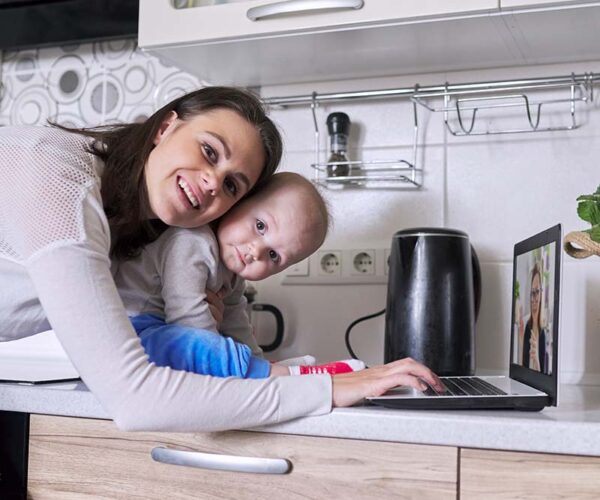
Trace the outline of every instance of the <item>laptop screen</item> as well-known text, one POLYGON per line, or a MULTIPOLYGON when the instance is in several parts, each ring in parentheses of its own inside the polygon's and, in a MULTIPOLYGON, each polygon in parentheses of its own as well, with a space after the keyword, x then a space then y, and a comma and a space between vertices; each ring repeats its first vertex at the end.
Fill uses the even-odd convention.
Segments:
POLYGON ((515 247, 513 266, 513 287, 510 360, 510 376, 547 393, 552 397, 556 398, 558 372, 558 320, 560 275, 561 235, 560 224, 519 243, 515 247))

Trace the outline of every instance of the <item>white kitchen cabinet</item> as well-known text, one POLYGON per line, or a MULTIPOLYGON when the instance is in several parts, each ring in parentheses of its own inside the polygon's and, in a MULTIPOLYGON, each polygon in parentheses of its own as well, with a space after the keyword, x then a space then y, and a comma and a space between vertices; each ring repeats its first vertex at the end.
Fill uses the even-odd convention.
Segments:
POLYGON ((361 8, 314 9, 252 19, 253 9, 277 6, 321 6, 339 2, 356 4, 356 0, 291 0, 285 3, 266 0, 248 0, 176 9, 171 0, 140 0, 139 43, 141 47, 212 84, 260 85, 346 79, 483 68, 592 60, 600 58, 600 45, 597 39, 597 27, 600 23, 600 2, 539 0, 364 0, 361 8))
POLYGON ((502 22, 502 26, 508 34, 507 41, 512 46, 519 64, 544 64, 564 62, 596 60, 600 58, 600 46, 598 32, 600 24, 600 2, 565 1, 559 2, 548 0, 501 0, 502 13, 499 18, 502 22))
POLYGON ((512 57, 503 38, 497 34, 489 15, 498 12, 498 0, 365 0, 361 9, 310 10, 305 13, 268 17, 254 21, 248 17, 249 9, 276 3, 268 0, 256 0, 176 9, 169 0, 140 0, 139 45, 212 83, 256 85, 380 75, 392 75, 424 70, 472 67, 474 61, 493 59, 503 64, 512 57), (480 40, 486 40, 483 55, 480 40))
MULTIPOLYGON (((597 39, 597 27, 600 23, 600 2, 536 0, 365 0, 361 8, 313 10, 293 14, 289 13, 252 20, 249 16, 253 9, 281 3, 267 0, 246 0, 176 9, 170 0, 140 0, 139 43, 141 47, 212 84, 260 85, 346 79, 483 68, 593 60, 600 58, 600 46, 597 39)), ((292 0, 285 5, 329 5, 336 0, 292 0)))
POLYGON ((588 4, 593 2, 582 0, 500 0, 500 9, 525 8, 536 8, 568 6, 572 6, 576 4, 588 4))
POLYGON ((479 14, 497 10, 498 4, 497 0, 392 0, 291 0, 285 2, 268 0, 252 0, 194 6, 193 1, 188 8, 175 8, 171 0, 141 0, 139 42, 142 47, 151 47, 175 44, 201 43, 211 43, 260 37, 324 31, 362 26, 373 26, 392 22, 413 21, 437 17, 479 14), (257 9, 285 4, 294 11, 252 20, 249 16, 257 9), (338 3, 342 7, 325 9, 318 5, 327 6, 338 3), (359 9, 352 7, 363 4, 359 9))

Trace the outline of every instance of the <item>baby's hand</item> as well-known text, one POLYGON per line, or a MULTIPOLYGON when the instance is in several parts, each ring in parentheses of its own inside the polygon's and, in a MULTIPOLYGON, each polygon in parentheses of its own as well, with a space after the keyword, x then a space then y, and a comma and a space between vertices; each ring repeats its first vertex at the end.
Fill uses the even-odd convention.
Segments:
POLYGON ((224 310, 224 305, 223 300, 224 292, 222 288, 219 292, 214 292, 210 290, 206 290, 206 300, 208 304, 211 314, 215 320, 217 325, 217 329, 220 329, 220 326, 223 320, 224 310))

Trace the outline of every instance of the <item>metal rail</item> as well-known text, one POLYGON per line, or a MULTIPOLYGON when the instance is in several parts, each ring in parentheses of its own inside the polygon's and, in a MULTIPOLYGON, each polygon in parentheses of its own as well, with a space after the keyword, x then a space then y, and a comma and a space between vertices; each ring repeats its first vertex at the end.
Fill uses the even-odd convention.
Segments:
POLYGON ((315 174, 314 182, 335 189, 351 187, 385 188, 421 188, 422 169, 417 166, 417 157, 419 130, 417 105, 430 111, 443 113, 444 124, 452 136, 464 136, 570 130, 580 127, 576 114, 578 102, 586 104, 593 101, 593 84, 600 80, 600 75, 586 73, 563 76, 469 83, 435 85, 422 87, 418 84, 412 87, 330 93, 264 98, 263 102, 268 106, 310 106, 314 128, 315 159, 312 165, 315 174), (320 103, 377 99, 402 98, 411 100, 413 105, 413 139, 411 159, 338 162, 321 162, 320 135, 316 111, 320 103), (480 130, 475 126, 480 109, 521 108, 523 112, 523 127, 480 130), (570 119, 565 125, 540 126, 542 113, 548 106, 564 104, 570 119), (328 177, 326 167, 346 163, 350 168, 350 175, 341 177, 328 177), (554 95, 561 92, 567 95, 554 95))
POLYGON ((456 95, 512 91, 547 90, 567 85, 578 84, 590 85, 600 80, 600 75, 591 73, 553 77, 524 79, 453 84, 446 83, 441 85, 425 86, 416 85, 411 87, 331 93, 313 93, 306 95, 301 95, 282 97, 273 97, 262 99, 265 104, 275 106, 309 105, 313 103, 352 100, 360 100, 395 97, 400 98, 409 98, 417 97, 422 98, 443 97, 447 95, 456 95))

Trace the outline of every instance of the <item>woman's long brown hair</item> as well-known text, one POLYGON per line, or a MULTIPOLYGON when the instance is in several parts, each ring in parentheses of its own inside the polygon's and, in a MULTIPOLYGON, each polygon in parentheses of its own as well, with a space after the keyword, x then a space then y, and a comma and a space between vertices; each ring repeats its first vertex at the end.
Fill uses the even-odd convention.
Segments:
MULTIPOLYGON (((543 304, 542 295, 542 278, 540 269, 537 262, 532 269, 531 280, 531 286, 533 283, 534 278, 537 274, 540 284, 540 293, 539 298, 540 302, 538 311, 537 316, 537 321, 538 329, 541 330, 541 324, 540 324, 542 304, 543 304)), ((533 314, 531 314, 528 321, 530 329, 534 328, 533 327, 533 314)))
POLYGON ((171 111, 175 111, 180 120, 189 120, 208 111, 216 109, 227 109, 236 112, 256 128, 259 133, 265 154, 265 165, 255 185, 250 192, 258 190, 276 170, 282 156, 282 140, 276 126, 267 116, 259 99, 249 92, 239 88, 214 86, 203 88, 185 95, 165 105, 144 122, 105 126, 88 129, 74 129, 54 124, 53 125, 94 139, 89 151, 102 159, 105 165, 101 187, 104 209, 111 226, 112 239, 111 256, 118 259, 129 259, 138 255, 145 245, 155 240, 168 226, 158 219, 149 220, 143 215, 149 213, 149 200, 144 178, 144 168, 154 145, 153 141, 161 125, 171 111))

